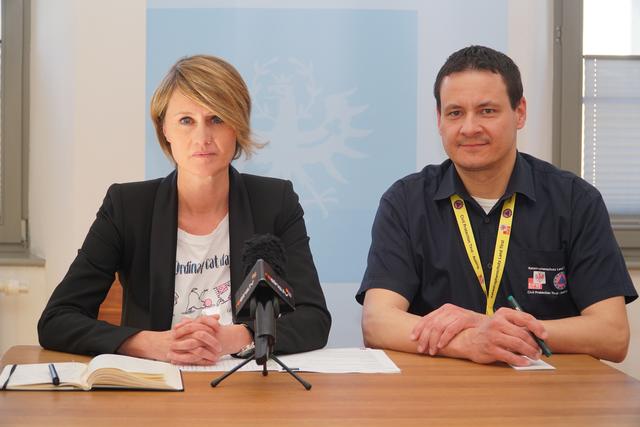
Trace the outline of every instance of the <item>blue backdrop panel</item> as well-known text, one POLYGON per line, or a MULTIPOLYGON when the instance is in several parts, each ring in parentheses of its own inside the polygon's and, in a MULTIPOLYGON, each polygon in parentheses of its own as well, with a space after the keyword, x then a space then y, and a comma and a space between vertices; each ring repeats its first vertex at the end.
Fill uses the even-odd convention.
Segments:
MULTIPOLYGON (((149 9, 147 19, 147 99, 173 62, 182 56, 199 53, 212 54, 224 58, 237 67, 250 88, 253 104, 252 125, 257 138, 269 144, 248 161, 235 161, 236 167, 247 172, 290 179, 299 195, 304 210, 314 256, 322 282, 359 282, 364 270, 370 238, 370 227, 382 192, 396 179, 414 171, 416 162, 417 76, 417 11, 367 10, 173 8, 169 9, 149 9)), ((151 178, 166 175, 172 168, 158 147, 153 128, 148 124, 146 147, 146 177, 151 178)))

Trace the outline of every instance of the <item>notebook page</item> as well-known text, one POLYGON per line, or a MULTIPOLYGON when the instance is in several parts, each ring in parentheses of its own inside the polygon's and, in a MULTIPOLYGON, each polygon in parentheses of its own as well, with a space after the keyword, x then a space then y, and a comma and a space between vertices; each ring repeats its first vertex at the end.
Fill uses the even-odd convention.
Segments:
MULTIPOLYGON (((41 363, 39 364, 21 364, 17 366, 9 381, 8 387, 20 387, 39 384, 44 384, 53 387, 51 375, 47 363, 41 363)), ((81 386, 83 383, 82 377, 86 367, 84 363, 68 362, 62 363, 54 363, 61 385, 70 384, 81 386)), ((9 374, 9 371, 12 365, 6 365, 0 377, 0 385, 4 383, 9 374)))

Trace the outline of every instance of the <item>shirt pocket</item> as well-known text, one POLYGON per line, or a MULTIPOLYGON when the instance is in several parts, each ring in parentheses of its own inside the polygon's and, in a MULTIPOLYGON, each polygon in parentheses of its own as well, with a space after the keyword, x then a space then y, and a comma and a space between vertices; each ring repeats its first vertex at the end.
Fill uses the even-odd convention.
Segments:
POLYGON ((566 253, 562 250, 541 250, 514 246, 513 248, 509 248, 508 261, 509 280, 508 281, 510 290, 525 311, 540 319, 552 319, 575 315, 577 310, 571 298, 569 290, 570 285, 566 270, 566 253))

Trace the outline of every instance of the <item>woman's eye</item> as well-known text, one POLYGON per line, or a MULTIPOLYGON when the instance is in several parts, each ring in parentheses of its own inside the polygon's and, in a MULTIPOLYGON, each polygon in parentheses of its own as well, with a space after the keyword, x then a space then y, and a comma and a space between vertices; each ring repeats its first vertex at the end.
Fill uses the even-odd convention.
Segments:
POLYGON ((216 115, 211 118, 211 122, 215 124, 222 124, 224 121, 218 116, 216 115))
POLYGON ((194 121, 189 117, 184 117, 179 120, 180 124, 187 125, 192 123, 194 121))

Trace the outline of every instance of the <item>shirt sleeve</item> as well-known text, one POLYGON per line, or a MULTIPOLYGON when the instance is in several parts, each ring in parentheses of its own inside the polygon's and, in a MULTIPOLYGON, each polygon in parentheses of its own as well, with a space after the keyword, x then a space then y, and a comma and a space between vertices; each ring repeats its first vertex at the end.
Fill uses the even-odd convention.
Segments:
POLYGON ((414 243, 411 238, 410 227, 409 207, 402 183, 398 182, 391 187, 382 197, 373 225, 371 235, 372 240, 367 260, 367 265, 360 289, 356 295, 356 300, 362 305, 366 291, 373 288, 382 288, 398 293, 411 303, 420 287, 420 279, 415 258, 414 243))
POLYGON ((624 296, 627 303, 637 299, 637 294, 630 277, 623 257, 612 230, 607 209, 600 193, 593 187, 585 189, 585 184, 575 183, 573 194, 570 245, 568 253, 567 278, 569 290, 576 305, 580 311, 599 301, 616 296, 624 296))

